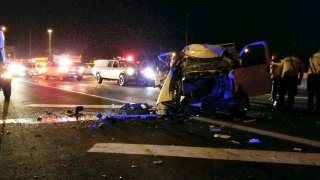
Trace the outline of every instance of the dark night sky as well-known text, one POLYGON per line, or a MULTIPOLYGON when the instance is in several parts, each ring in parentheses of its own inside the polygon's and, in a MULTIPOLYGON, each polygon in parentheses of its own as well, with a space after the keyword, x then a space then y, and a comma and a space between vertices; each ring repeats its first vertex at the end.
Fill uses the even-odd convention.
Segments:
POLYGON ((13 45, 17 47, 17 56, 24 57, 29 55, 29 31, 32 31, 32 50, 34 55, 46 54, 48 46, 48 36, 47 29, 51 27, 54 31, 52 35, 54 53, 60 53, 71 52, 81 54, 87 59, 103 57, 107 58, 121 54, 124 50, 134 49, 146 52, 149 56, 154 56, 161 51, 178 50, 182 49, 185 44, 186 15, 188 14, 188 43, 208 43, 212 44, 234 42, 240 47, 246 43, 261 40, 266 40, 272 49, 278 51, 283 51, 289 47, 298 47, 306 55, 320 47, 320 1, 296 0, 231 0, 227 1, 203 0, 192 1, 188 0, 22 0, 1 1, 0 22, 8 27, 6 34, 7 45, 13 45))

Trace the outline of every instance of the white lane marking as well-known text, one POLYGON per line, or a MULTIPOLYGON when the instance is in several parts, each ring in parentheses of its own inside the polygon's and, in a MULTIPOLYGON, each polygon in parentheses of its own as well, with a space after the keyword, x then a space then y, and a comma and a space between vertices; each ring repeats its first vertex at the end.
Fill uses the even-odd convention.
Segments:
POLYGON ((37 107, 41 108, 45 107, 50 108, 74 108, 78 106, 83 106, 85 108, 99 109, 103 109, 107 108, 105 109, 111 108, 118 109, 124 105, 80 105, 64 104, 30 104, 26 106, 29 107, 37 107))
POLYGON ((50 88, 57 89, 69 92, 85 95, 98 98, 102 99, 109 100, 122 103, 129 103, 129 102, 116 99, 112 98, 105 97, 91 94, 81 92, 77 91, 70 90, 56 87, 47 85, 40 84, 32 82, 20 80, 21 81, 32 84, 40 86, 48 87, 50 88))
POLYGON ((318 141, 307 139, 302 138, 288 135, 264 130, 253 128, 235 124, 212 119, 201 117, 192 117, 192 119, 203 122, 219 125, 231 128, 249 132, 252 133, 258 134, 271 137, 280 139, 297 143, 304 144, 316 147, 320 147, 320 142, 318 141))
POLYGON ((102 153, 125 154, 145 155, 158 156, 180 157, 191 158, 214 159, 220 160, 243 161, 255 162, 268 163, 289 164, 300 165, 309 165, 320 166, 320 154, 314 153, 285 152, 269 151, 253 150, 231 149, 216 148, 200 147, 196 147, 160 145, 136 144, 109 143, 108 143, 98 143, 88 150, 88 152, 95 153, 102 153))
POLYGON ((39 120, 36 118, 27 118, 9 119, 5 119, 0 121, 0 124, 45 124, 58 123, 62 123, 80 121, 97 121, 98 119, 96 116, 92 115, 85 115, 87 116, 82 116, 77 119, 76 117, 70 117, 52 118, 43 118, 40 120, 39 120))
MULTIPOLYGON (((307 100, 309 98, 302 96, 295 96, 296 99, 303 99, 307 100)), ((271 96, 271 94, 265 94, 265 96, 271 96)), ((287 97, 287 96, 286 95, 286 97, 287 97)))

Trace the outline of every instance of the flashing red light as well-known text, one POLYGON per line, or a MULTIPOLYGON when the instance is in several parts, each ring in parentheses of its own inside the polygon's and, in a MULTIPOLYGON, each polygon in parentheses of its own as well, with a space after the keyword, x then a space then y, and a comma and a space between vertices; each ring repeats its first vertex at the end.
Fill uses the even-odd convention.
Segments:
POLYGON ((126 59, 128 61, 133 61, 133 57, 131 56, 127 56, 126 59))

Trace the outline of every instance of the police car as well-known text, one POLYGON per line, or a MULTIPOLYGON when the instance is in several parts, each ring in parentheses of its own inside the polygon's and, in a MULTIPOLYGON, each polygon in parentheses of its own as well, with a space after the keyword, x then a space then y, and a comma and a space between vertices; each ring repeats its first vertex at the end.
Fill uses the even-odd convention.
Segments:
POLYGON ((103 80, 117 80, 120 86, 124 86, 131 82, 135 83, 136 84, 145 85, 154 83, 154 73, 153 68, 140 66, 135 60, 134 62, 131 58, 128 58, 124 59, 103 59, 97 60, 95 61, 95 65, 92 70, 93 75, 97 78, 97 83, 101 84, 103 80))

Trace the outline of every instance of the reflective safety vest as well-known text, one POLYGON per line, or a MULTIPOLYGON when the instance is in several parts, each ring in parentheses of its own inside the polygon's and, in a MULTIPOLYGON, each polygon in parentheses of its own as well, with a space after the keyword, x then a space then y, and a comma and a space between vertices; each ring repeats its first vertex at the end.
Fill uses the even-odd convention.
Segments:
POLYGON ((309 59, 309 67, 308 74, 320 74, 320 52, 319 52, 315 54, 309 59))
POLYGON ((302 63, 299 58, 293 57, 287 57, 281 61, 281 65, 282 73, 281 77, 288 76, 297 76, 300 74, 298 73, 303 73, 303 68, 302 63))

